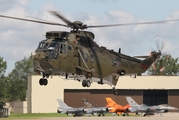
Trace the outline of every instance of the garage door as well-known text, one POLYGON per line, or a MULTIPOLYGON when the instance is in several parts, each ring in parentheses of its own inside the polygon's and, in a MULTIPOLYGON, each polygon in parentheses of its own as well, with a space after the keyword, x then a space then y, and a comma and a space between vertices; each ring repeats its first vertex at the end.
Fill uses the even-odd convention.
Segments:
POLYGON ((168 104, 168 90, 143 90, 143 103, 147 105, 155 105, 164 104, 168 104))

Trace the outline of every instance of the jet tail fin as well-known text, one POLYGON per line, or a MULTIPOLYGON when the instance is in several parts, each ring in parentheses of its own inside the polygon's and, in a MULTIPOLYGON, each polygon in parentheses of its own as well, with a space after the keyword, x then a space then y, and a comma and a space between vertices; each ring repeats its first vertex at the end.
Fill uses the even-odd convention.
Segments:
POLYGON ((58 105, 59 103, 60 108, 72 108, 70 107, 60 99, 57 99, 58 105))
POLYGON ((108 97, 106 97, 107 105, 109 107, 116 105, 118 105, 112 98, 108 97))
POLYGON ((90 108, 94 107, 90 102, 89 103, 87 99, 82 99, 82 100, 84 104, 85 109, 86 108, 90 108))
POLYGON ((135 103, 137 102, 130 97, 126 97, 126 99, 129 105, 132 106, 138 106, 138 103, 135 103))

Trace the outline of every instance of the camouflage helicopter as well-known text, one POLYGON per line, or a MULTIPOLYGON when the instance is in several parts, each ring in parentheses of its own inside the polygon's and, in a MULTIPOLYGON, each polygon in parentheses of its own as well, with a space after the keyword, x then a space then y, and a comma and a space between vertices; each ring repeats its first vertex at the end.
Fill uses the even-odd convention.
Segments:
POLYGON ((149 56, 140 56, 132 57, 121 53, 121 48, 117 51, 107 49, 106 47, 100 46, 94 41, 95 36, 92 32, 83 30, 89 28, 108 27, 129 25, 148 24, 152 24, 165 23, 171 21, 178 21, 178 19, 172 20, 167 20, 151 22, 134 23, 124 24, 99 25, 93 26, 89 26, 79 21, 72 22, 67 19, 57 12, 51 10, 51 13, 61 19, 65 24, 50 22, 39 20, 27 19, 2 15, 0 17, 20 20, 45 24, 67 27, 71 28, 71 32, 63 31, 52 31, 46 32, 46 39, 41 41, 35 51, 32 55, 34 62, 34 71, 41 74, 42 78, 38 81, 40 85, 47 85, 48 83, 47 78, 51 75, 58 75, 65 76, 65 80, 71 78, 75 80, 81 81, 83 87, 90 87, 92 82, 96 82, 99 84, 108 84, 112 86, 113 90, 113 94, 117 95, 117 91, 115 88, 116 85, 120 76, 128 75, 132 75, 136 78, 136 75, 144 72, 162 55, 161 51, 164 46, 163 46, 157 51, 152 51, 149 56), (137 58, 139 58, 146 58, 143 60, 137 58))

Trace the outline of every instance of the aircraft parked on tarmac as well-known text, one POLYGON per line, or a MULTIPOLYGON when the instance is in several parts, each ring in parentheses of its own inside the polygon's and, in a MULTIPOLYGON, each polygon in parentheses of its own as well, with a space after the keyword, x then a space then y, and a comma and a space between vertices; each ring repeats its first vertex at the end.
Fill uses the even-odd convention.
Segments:
POLYGON ((172 111, 178 111, 179 109, 175 107, 170 106, 167 104, 160 104, 160 106, 159 104, 160 108, 165 110, 165 112, 172 111))
POLYGON ((140 115, 148 116, 152 114, 156 113, 158 114, 159 112, 161 117, 162 115, 162 113, 167 112, 169 110, 177 110, 177 108, 169 106, 163 105, 165 104, 161 105, 148 106, 144 104, 142 104, 140 105, 135 102, 137 101, 135 101, 130 97, 126 97, 127 102, 128 102, 131 107, 130 111, 132 112, 139 113, 140 113, 140 115))
POLYGON ((106 113, 109 111, 107 107, 97 107, 93 106, 90 102, 89 103, 87 99, 82 99, 83 103, 84 101, 85 107, 84 105, 84 110, 87 116, 88 115, 95 115, 102 116, 100 115, 105 116, 105 112, 106 113))
POLYGON ((81 116, 85 115, 84 114, 84 108, 80 107, 82 108, 76 108, 70 107, 60 99, 57 99, 57 101, 59 104, 59 106, 57 112, 60 113, 67 114, 68 115, 72 115, 72 113, 74 117, 81 116))
POLYGON ((118 114, 116 115, 121 115, 122 113, 123 116, 127 115, 128 117, 128 112, 130 112, 130 106, 129 105, 123 106, 116 103, 112 98, 108 97, 106 97, 107 105, 106 106, 109 110, 109 112, 114 113, 118 114))

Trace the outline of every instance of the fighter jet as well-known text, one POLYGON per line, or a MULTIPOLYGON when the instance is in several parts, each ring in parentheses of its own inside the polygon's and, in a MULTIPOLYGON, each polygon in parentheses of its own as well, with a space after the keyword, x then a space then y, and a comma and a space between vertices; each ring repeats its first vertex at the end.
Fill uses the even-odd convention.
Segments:
POLYGON ((160 109, 166 110, 163 112, 174 111, 178 111, 179 109, 175 107, 170 106, 167 104, 160 104, 159 107, 160 105, 160 109))
POLYGON ((82 99, 82 100, 84 104, 84 106, 82 107, 87 108, 93 108, 94 106, 94 105, 90 103, 87 99, 82 99))
POLYGON ((129 105, 123 106, 116 103, 112 98, 108 97, 106 97, 107 104, 106 107, 108 108, 109 112, 114 113, 116 113, 118 115, 123 115, 123 116, 127 115, 128 117, 128 112, 130 112, 130 106, 129 105))
MULTIPOLYGON (((167 106, 169 107, 167 107, 163 105, 160 105, 148 106, 144 104, 138 105, 140 104, 138 104, 130 97, 126 97, 127 102, 128 102, 131 107, 130 111, 132 112, 139 113, 141 116, 143 113, 143 116, 148 116, 156 113, 159 114, 159 112, 161 117, 163 115, 161 114, 167 111, 168 110, 173 109, 175 108, 171 107, 167 106)), ((177 109, 177 108, 175 109, 176 111, 177 109)))
POLYGON ((59 102, 59 108, 58 106, 57 112, 60 113, 70 115, 74 114, 73 115, 74 117, 81 116, 85 115, 84 114, 84 108, 80 107, 82 108, 76 108, 70 107, 60 99, 57 99, 58 104, 59 102))
POLYGON ((85 106, 83 107, 86 114, 86 115, 90 116, 91 115, 95 115, 102 116, 100 115, 105 116, 105 112, 106 113, 109 111, 108 108, 104 107, 99 107, 93 106, 90 102, 89 103, 87 99, 82 99, 82 101, 83 101, 85 106))

